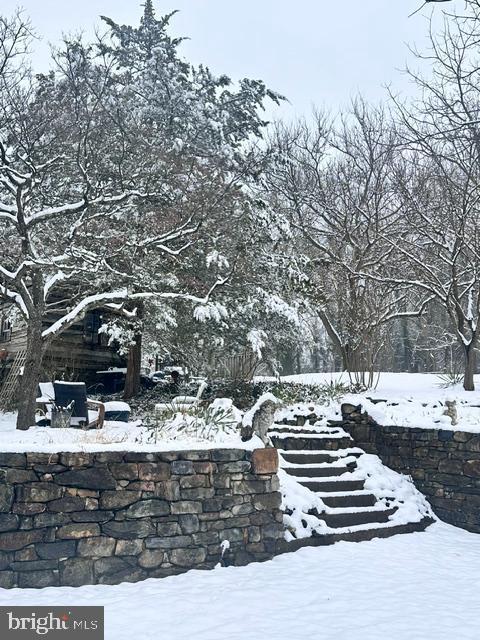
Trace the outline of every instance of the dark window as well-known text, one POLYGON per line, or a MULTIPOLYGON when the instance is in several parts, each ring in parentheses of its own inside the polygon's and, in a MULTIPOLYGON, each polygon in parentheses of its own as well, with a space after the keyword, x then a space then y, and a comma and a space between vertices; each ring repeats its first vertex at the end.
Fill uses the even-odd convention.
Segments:
POLYGON ((12 330, 11 322, 5 318, 1 320, 0 327, 0 342, 8 342, 11 340, 12 330))
POLYGON ((102 323, 102 317, 100 311, 93 311, 88 313, 87 313, 84 319, 84 330, 83 332, 84 342, 90 345, 97 345, 101 343, 102 334, 99 334, 99 329, 102 323))

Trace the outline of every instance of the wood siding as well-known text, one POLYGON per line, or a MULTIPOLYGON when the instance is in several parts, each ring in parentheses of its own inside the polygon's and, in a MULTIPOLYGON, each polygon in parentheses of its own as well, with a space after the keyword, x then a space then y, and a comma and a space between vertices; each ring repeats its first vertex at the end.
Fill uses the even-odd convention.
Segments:
MULTIPOLYGON (((46 375, 50 378, 65 376, 71 379, 78 379, 93 383, 96 371, 106 369, 110 367, 125 366, 125 361, 113 348, 92 340, 91 334, 85 333, 85 321, 82 319, 63 332, 52 344, 45 357, 44 366, 46 375)), ((7 349, 9 361, 19 351, 26 348, 26 328, 18 323, 12 327, 10 340, 4 341, 0 338, 0 349, 7 349)))

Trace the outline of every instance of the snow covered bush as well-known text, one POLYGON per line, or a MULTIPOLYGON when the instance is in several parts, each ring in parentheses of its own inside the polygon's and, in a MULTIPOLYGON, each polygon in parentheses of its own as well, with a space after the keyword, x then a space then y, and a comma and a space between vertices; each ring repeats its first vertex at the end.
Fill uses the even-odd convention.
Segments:
POLYGON ((239 434, 242 414, 233 404, 232 400, 225 398, 214 400, 209 406, 196 405, 179 407, 173 403, 161 416, 148 425, 148 431, 147 442, 156 442, 163 440, 220 441, 239 434))
POLYGON ((361 390, 355 385, 351 385, 337 380, 333 380, 327 383, 314 385, 303 384, 288 382, 282 382, 270 384, 265 384, 269 391, 278 398, 286 405, 298 403, 313 403, 319 405, 328 405, 330 402, 338 400, 348 393, 357 393, 361 390))

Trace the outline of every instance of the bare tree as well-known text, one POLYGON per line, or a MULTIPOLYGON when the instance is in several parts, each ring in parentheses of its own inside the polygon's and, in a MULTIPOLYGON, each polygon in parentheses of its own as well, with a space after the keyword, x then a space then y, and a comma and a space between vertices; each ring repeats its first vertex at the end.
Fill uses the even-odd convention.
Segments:
POLYGON ((388 269, 391 274, 402 267, 395 259, 395 252, 385 236, 394 234, 401 219, 402 207, 392 179, 397 152, 395 132, 383 110, 370 108, 360 100, 356 100, 350 113, 332 127, 324 116, 317 114, 313 128, 302 122, 291 128, 279 127, 276 133, 277 160, 268 178, 268 185, 279 206, 287 211, 295 231, 297 263, 304 276, 299 281, 315 312, 321 320, 332 343, 342 358, 344 368, 351 372, 363 372, 358 381, 370 385, 373 381, 373 370, 383 343, 388 324, 396 318, 420 315, 423 305, 412 308, 412 286, 371 281, 367 274, 388 269))
POLYGON ((424 292, 424 298, 433 298, 444 308, 465 359, 464 388, 474 390, 475 355, 479 337, 480 301, 479 261, 480 135, 480 58, 478 54, 480 31, 480 6, 476 2, 468 4, 465 15, 452 14, 444 18, 443 27, 438 36, 430 29, 430 50, 424 54, 417 52, 419 59, 428 61, 434 73, 426 77, 409 70, 410 75, 419 87, 421 98, 409 107, 393 96, 398 110, 405 149, 406 169, 396 175, 406 204, 406 226, 394 243, 411 270, 411 282, 424 292))

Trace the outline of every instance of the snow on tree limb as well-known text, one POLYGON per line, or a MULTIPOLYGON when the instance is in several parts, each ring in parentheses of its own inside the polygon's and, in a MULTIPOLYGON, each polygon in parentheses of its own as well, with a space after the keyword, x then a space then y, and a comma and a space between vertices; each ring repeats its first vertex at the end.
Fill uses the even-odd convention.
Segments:
POLYGON ((16 304, 22 314, 24 318, 28 319, 29 315, 29 312, 24 300, 20 294, 7 288, 5 285, 0 284, 0 296, 2 296, 8 300, 16 304))
POLYGON ((72 309, 42 332, 42 337, 51 339, 74 323, 83 314, 92 309, 97 309, 105 305, 109 305, 116 304, 121 306, 116 309, 120 309, 122 304, 137 300, 157 299, 170 300, 182 300, 192 302, 199 304, 207 304, 215 290, 219 287, 224 285, 228 281, 228 277, 217 280, 211 287, 205 296, 201 297, 187 293, 173 292, 157 292, 151 291, 130 293, 127 289, 110 292, 100 293, 86 297, 82 300, 72 309))
POLYGON ((25 224, 29 227, 45 221, 63 216, 67 216, 81 212, 89 207, 116 204, 124 202, 128 199, 133 197, 146 198, 152 197, 154 194, 143 193, 136 190, 132 190, 117 195, 109 196, 101 196, 90 200, 86 197, 80 201, 63 205, 56 207, 51 207, 40 211, 25 218, 25 224))

